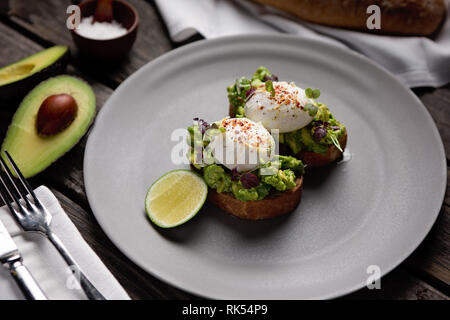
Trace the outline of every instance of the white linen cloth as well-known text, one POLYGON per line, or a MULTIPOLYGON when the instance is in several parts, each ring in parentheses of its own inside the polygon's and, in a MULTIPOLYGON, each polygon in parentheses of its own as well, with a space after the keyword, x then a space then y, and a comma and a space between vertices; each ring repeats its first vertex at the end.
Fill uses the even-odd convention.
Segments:
MULTIPOLYGON (((25 233, 12 217, 8 209, 4 206, 0 208, 0 219, 12 237, 24 259, 24 263, 49 299, 55 300, 78 299, 87 299, 83 291, 78 285, 66 263, 53 246, 43 235, 35 233, 25 233)), ((51 226, 88 278, 101 293, 108 299, 127 300, 129 296, 85 241, 60 205, 53 193, 47 187, 41 186, 35 190, 37 196, 53 216, 51 226)), ((24 299, 23 295, 7 270, 0 265, 0 299, 24 299)))
POLYGON ((206 38, 213 38, 229 35, 263 33, 285 33, 294 34, 304 38, 312 38, 354 50, 370 58, 392 73, 408 87, 430 86, 437 87, 450 82, 450 20, 448 16, 442 29, 434 39, 423 37, 409 37, 378 35, 327 27, 303 22, 277 10, 242 0, 155 0, 169 31, 172 40, 178 42, 186 39, 198 32, 206 38))

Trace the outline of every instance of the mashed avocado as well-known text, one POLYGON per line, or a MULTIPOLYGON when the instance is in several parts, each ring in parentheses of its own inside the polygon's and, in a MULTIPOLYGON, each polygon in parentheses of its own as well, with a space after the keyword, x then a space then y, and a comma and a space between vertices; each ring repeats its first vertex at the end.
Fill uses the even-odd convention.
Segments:
POLYGON ((260 183, 258 186, 247 189, 245 189, 240 181, 236 182, 233 182, 232 187, 232 192, 236 199, 240 200, 241 201, 248 201, 261 200, 266 197, 269 193, 270 189, 270 186, 264 183, 260 183))
POLYGON ((335 119, 329 110, 327 106, 321 103, 318 103, 318 111, 312 122, 304 128, 291 132, 283 134, 283 140, 285 144, 287 144, 294 154, 296 154, 301 151, 309 151, 322 154, 328 150, 329 146, 333 144, 340 147, 338 141, 341 138, 345 131, 345 126, 335 119))
POLYGON ((233 106, 233 110, 237 118, 238 117, 243 117, 244 111, 245 102, 247 95, 247 91, 248 93, 252 89, 250 80, 244 77, 237 80, 233 85, 227 87, 228 97, 230 105, 233 106))
POLYGON ((245 110, 244 112, 245 103, 247 98, 253 91, 256 88, 268 80, 274 80, 275 76, 272 75, 266 67, 260 66, 256 71, 253 76, 251 80, 244 77, 239 79, 232 85, 227 87, 228 98, 231 106, 233 106, 233 112, 237 118, 244 117, 245 110))
POLYGON ((198 169, 202 171, 203 177, 208 186, 220 193, 225 192, 229 192, 233 194, 236 199, 243 201, 262 200, 272 192, 285 191, 296 187, 296 177, 302 175, 304 171, 304 166, 302 161, 290 156, 276 156, 273 161, 266 164, 262 167, 272 170, 263 172, 261 168, 251 173, 241 173, 240 175, 225 168, 221 165, 215 163, 198 169), (249 175, 254 175, 257 182, 255 186, 249 187, 244 186, 242 177, 249 175))
POLYGON ((271 80, 272 75, 266 67, 262 66, 258 68, 254 74, 251 81, 252 88, 256 88, 258 87, 266 81, 269 80, 271 80))
POLYGON ((304 166, 301 160, 295 158, 290 156, 284 156, 278 155, 278 160, 280 161, 280 165, 282 169, 290 169, 294 171, 300 173, 298 174, 303 175, 304 171, 304 166))
POLYGON ((260 200, 267 196, 270 190, 270 186, 264 183, 260 183, 256 186, 251 188, 245 188, 240 180, 235 181, 231 181, 231 173, 227 173, 221 165, 214 164, 208 166, 203 169, 203 177, 205 181, 209 187, 215 189, 218 193, 227 192, 232 192, 235 197, 239 200, 243 201, 256 200, 260 200))
POLYGON ((216 189, 218 193, 225 192, 231 192, 231 187, 232 183, 230 174, 227 174, 222 166, 215 164, 213 164, 208 166, 203 169, 203 176, 205 181, 210 188, 216 189))
POLYGON ((279 191, 284 191, 293 188, 296 184, 295 180, 296 178, 295 174, 292 170, 288 169, 284 170, 278 170, 277 174, 268 176, 264 176, 262 177, 262 181, 267 184, 270 185, 279 191))

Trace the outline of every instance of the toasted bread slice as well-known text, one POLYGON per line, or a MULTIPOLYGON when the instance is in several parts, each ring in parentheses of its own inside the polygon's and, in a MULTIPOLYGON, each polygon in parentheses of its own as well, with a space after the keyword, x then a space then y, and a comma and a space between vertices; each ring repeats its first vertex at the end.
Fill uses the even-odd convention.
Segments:
MULTIPOLYGON (((338 159, 342 156, 342 152, 335 146, 332 144, 324 154, 314 153, 316 152, 301 151, 294 156, 302 161, 308 168, 312 168, 324 166, 332 163, 338 159)), ((346 129, 344 135, 338 140, 342 150, 344 150, 346 146, 347 142, 347 131, 346 129)))
POLYGON ((290 190, 271 196, 265 198, 261 200, 251 201, 241 201, 237 199, 230 193, 218 193, 213 189, 209 189, 208 196, 208 200, 223 210, 233 215, 243 219, 254 220, 267 219, 288 213, 295 209, 301 201, 303 181, 303 177, 296 178, 296 186, 290 190))

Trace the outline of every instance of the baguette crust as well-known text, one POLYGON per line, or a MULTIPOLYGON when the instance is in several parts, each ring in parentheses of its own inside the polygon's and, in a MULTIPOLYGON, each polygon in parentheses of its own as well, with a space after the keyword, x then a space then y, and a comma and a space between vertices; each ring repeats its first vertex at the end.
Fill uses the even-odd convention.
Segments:
MULTIPOLYGON (((324 166, 330 164, 334 162, 342 156, 342 152, 334 145, 330 145, 327 151, 323 154, 315 153, 316 152, 301 151, 294 156, 302 161, 308 168, 314 168, 324 166)), ((347 142, 347 131, 346 129, 344 135, 338 140, 342 150, 344 150, 346 146, 347 142)))
POLYGON ((208 200, 230 214, 243 219, 252 220, 256 220, 267 219, 291 212, 297 207, 301 200, 303 181, 303 177, 296 178, 296 185, 294 188, 276 195, 267 197, 261 200, 251 201, 241 201, 237 199, 230 193, 219 193, 213 189, 209 189, 208 196, 208 200))
POLYGON ((298 17, 306 21, 330 26, 354 29, 362 31, 371 32, 406 35, 417 35, 428 36, 436 32, 442 23, 446 14, 446 8, 444 0, 331 0, 252 0, 255 2, 265 5, 269 5, 298 17), (380 7, 381 19, 381 30, 375 29, 369 30, 366 25, 367 20, 371 14, 366 13, 367 8, 372 5, 376 5, 380 7))

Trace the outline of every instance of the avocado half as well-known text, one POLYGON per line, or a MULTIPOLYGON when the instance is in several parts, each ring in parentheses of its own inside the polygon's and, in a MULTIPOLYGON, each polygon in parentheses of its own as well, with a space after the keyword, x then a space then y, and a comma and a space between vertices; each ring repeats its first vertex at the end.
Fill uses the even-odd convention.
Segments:
POLYGON ((95 95, 91 87, 85 82, 77 78, 66 75, 56 76, 41 83, 28 93, 21 103, 15 114, 7 132, 6 137, 1 148, 1 156, 5 158, 4 150, 8 151, 26 178, 33 176, 44 170, 73 147, 87 131, 94 118, 96 111, 96 100, 95 95), (44 100, 50 96, 59 94, 70 94, 75 100, 78 108, 76 116, 72 123, 62 131, 54 135, 49 136, 45 136, 38 134, 36 122, 38 112, 44 100))
POLYGON ((64 72, 70 59, 70 52, 67 46, 58 45, 41 51, 26 58, 6 66, 0 69, 0 100, 5 101, 11 101, 22 97, 40 82, 48 78, 64 72))

